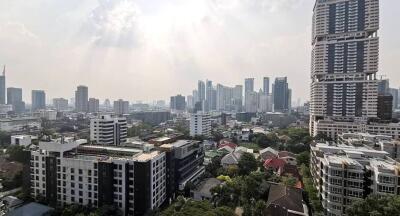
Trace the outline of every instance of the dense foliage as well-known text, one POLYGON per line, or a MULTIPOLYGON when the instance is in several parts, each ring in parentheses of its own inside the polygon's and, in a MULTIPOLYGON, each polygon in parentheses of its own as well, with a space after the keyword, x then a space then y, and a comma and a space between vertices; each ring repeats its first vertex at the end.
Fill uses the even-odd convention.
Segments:
POLYGON ((256 171, 258 167, 258 163, 253 154, 249 153, 245 152, 247 153, 243 153, 238 162, 239 174, 242 175, 249 175, 252 171, 256 171))
POLYGON ((350 216, 389 216, 400 215, 400 196, 384 196, 380 197, 379 195, 371 195, 365 199, 357 201, 350 206, 347 210, 347 215, 350 216))
POLYGON ((214 208, 210 202, 206 201, 197 201, 189 199, 186 199, 182 197, 178 197, 175 203, 171 205, 159 215, 164 216, 201 216, 205 215, 210 216, 229 216, 234 215, 234 214, 233 210, 227 207, 218 207, 214 208))

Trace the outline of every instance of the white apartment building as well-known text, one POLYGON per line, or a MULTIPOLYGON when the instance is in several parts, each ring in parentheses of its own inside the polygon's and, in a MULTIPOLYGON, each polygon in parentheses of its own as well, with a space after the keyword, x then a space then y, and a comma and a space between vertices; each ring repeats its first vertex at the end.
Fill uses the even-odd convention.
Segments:
POLYGON ((211 119, 209 114, 199 112, 195 114, 193 114, 191 115, 190 122, 190 136, 204 136, 208 137, 211 136, 211 119))
POLYGON ((114 145, 119 145, 122 143, 126 142, 127 136, 127 123, 126 118, 122 117, 113 117, 109 115, 101 115, 97 117, 90 120, 90 137, 91 141, 97 144, 114 145))
POLYGON ((39 147, 31 151, 31 176, 32 196, 36 198, 43 197, 53 206, 62 206, 70 204, 76 204, 97 207, 105 205, 116 205, 126 215, 144 215, 148 210, 157 209, 165 201, 166 193, 166 176, 165 154, 157 151, 145 153, 138 149, 125 147, 116 147, 83 145, 87 140, 75 140, 68 138, 61 140, 54 140, 50 142, 40 142, 39 147))
POLYGON ((355 201, 366 198, 369 194, 400 194, 400 175, 399 173, 400 167, 398 163, 389 157, 389 153, 364 146, 357 147, 348 145, 338 144, 323 144, 319 143, 311 147, 311 159, 310 168, 313 179, 314 185, 322 198, 322 203, 324 210, 324 215, 333 216, 340 216, 345 215, 346 209, 355 201))
POLYGON ((31 135, 15 135, 11 136, 11 145, 15 145, 24 146, 24 147, 28 146, 32 144, 32 139, 31 135))

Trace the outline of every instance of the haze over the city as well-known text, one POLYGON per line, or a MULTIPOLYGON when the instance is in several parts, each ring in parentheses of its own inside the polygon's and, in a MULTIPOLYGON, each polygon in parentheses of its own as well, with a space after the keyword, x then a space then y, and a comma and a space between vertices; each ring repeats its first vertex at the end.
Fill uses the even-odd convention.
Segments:
MULTIPOLYGON (((292 99, 301 98, 305 101, 309 96, 311 40, 311 17, 314 1, 306 0, 140 0, 0 0, 0 65, 7 64, 7 87, 23 87, 25 101, 29 101, 32 89, 44 89, 48 98, 59 97, 72 98, 77 85, 81 84, 89 86, 89 95, 102 99, 108 98, 113 99, 123 98, 132 101, 140 100, 147 101, 166 99, 171 95, 179 93, 187 95, 195 88, 199 79, 209 79, 217 83, 229 85, 244 84, 244 78, 252 77, 256 79, 256 89, 261 88, 263 75, 273 79, 278 76, 288 76, 288 81, 293 91, 292 99)), ((399 30, 398 26, 400 2, 393 0, 385 0, 381 2, 380 57, 380 73, 390 79, 391 86, 396 88, 400 86, 399 60, 400 56, 399 30)))

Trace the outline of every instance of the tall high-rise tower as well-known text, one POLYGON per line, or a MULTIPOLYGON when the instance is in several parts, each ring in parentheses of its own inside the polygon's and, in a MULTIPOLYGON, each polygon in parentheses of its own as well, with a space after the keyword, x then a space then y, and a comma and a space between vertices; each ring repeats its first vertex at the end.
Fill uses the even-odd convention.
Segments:
POLYGON ((263 93, 266 94, 270 94, 270 89, 269 91, 270 82, 269 77, 264 77, 263 80, 263 93))
POLYGON ((0 77, 0 104, 6 104, 6 79, 5 74, 6 68, 4 67, 6 67, 4 64, 3 71, 3 72, 1 76, 0 77))
POLYGON ((76 91, 75 92, 75 110, 78 112, 88 112, 88 107, 89 109, 88 102, 88 87, 86 86, 78 86, 76 91))
POLYGON ((376 73, 378 72, 379 40, 377 33, 379 26, 379 0, 317 0, 314 7, 313 19, 312 38, 311 96, 310 111, 310 131, 313 136, 321 133, 334 138, 339 131, 344 132, 348 129, 343 129, 344 122, 349 124, 358 123, 366 123, 368 119, 377 117, 377 84, 376 73), (326 121, 330 121, 331 130, 325 130, 326 121))
POLYGON ((46 96, 44 91, 42 90, 32 90, 32 111, 35 111, 41 109, 45 109, 46 107, 46 96))

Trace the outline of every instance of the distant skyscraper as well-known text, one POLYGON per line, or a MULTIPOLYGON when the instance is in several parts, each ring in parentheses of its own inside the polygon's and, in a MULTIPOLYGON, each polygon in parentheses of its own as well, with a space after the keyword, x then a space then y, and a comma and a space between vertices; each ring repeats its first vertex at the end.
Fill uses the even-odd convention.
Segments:
POLYGON ((46 107, 46 95, 44 91, 42 90, 32 90, 32 105, 31 110, 34 111, 41 109, 45 109, 46 107))
POLYGON ((201 104, 201 110, 204 110, 205 101, 206 95, 205 97, 206 91, 205 83, 202 81, 198 81, 198 95, 199 99, 198 102, 202 103, 201 104))
POLYGON ((208 111, 212 110, 213 92, 212 93, 213 89, 212 81, 208 80, 206 82, 206 95, 205 106, 205 110, 208 111))
POLYGON ((270 94, 269 88, 270 84, 270 82, 269 77, 264 77, 263 80, 263 93, 266 94, 270 94))
POLYGON ((76 91, 75 92, 75 110, 78 112, 88 112, 88 87, 84 86, 80 85, 82 86, 78 86, 76 91))
POLYGON ((389 93, 389 80, 387 79, 383 80, 379 80, 378 83, 378 94, 382 94, 384 95, 388 93, 389 93))
POLYGON ((193 100, 193 104, 196 104, 199 100, 199 95, 197 90, 193 90, 192 94, 194 102, 193 100))
POLYGON ((397 109, 398 107, 399 91, 398 89, 393 88, 389 88, 389 92, 393 97, 393 101, 392 106, 393 104, 393 110, 397 109))
POLYGON ((114 101, 114 112, 118 115, 128 114, 129 112, 129 102, 127 101, 125 101, 121 99, 117 100, 119 101, 114 101))
POLYGON ((88 111, 91 113, 95 113, 99 112, 99 99, 94 98, 90 98, 88 102, 88 111))
POLYGON ((2 76, 0 76, 0 104, 6 104, 6 83, 5 70, 6 70, 4 65, 2 76))
POLYGON ((172 96, 170 100, 170 109, 173 111, 177 112, 181 111, 185 111, 186 107, 185 97, 181 95, 175 95, 177 96, 172 96))
POLYGON ((54 99, 53 100, 53 104, 54 108, 58 111, 64 111, 68 109, 68 100, 63 98, 56 98, 54 99))
POLYGON ((245 81, 245 93, 250 92, 254 92, 254 78, 246 78, 245 81))
POLYGON ((288 77, 279 77, 275 79, 275 82, 273 86, 274 110, 274 111, 279 112, 288 112, 290 111, 291 103, 291 92, 288 87, 287 78, 288 77))
POLYGON ((17 88, 9 87, 11 88, 7 88, 7 104, 12 105, 13 107, 13 111, 17 113, 23 113, 25 110, 25 104, 22 100, 22 90, 21 88, 17 88))

